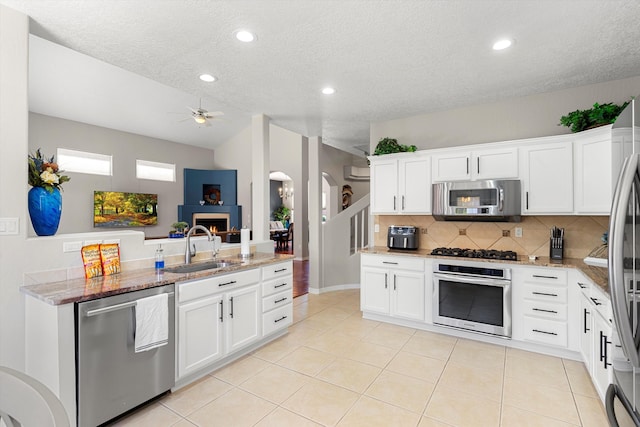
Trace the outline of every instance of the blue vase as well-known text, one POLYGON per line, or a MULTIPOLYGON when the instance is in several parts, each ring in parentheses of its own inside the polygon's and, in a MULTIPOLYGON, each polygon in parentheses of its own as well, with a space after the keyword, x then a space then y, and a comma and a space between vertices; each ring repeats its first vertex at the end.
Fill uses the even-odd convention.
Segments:
POLYGON ((32 224, 35 231, 38 236, 50 236, 55 234, 59 225, 62 209, 62 199, 59 189, 54 189, 51 193, 42 187, 34 187, 29 190, 28 197, 28 209, 32 224))

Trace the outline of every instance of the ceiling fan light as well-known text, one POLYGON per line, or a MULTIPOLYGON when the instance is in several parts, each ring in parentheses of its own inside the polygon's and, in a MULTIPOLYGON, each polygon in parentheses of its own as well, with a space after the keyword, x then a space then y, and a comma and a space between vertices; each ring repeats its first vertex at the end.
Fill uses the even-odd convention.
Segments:
POLYGON ((206 123, 206 118, 204 116, 200 115, 196 115, 195 114, 194 119, 198 124, 202 124, 206 123))

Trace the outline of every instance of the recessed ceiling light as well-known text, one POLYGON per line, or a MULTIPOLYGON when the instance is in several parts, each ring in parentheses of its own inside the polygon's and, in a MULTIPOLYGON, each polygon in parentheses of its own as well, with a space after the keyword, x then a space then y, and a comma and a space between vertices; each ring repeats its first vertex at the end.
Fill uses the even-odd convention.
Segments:
POLYGON ((493 49, 496 50, 502 50, 507 48, 511 46, 513 42, 511 41, 513 40, 505 39, 504 39, 496 41, 493 45, 493 49))
POLYGON ((217 78, 216 77, 209 74, 203 74, 199 76, 200 79, 205 82, 213 82, 217 80, 217 78))
POLYGON ((331 87, 326 87, 322 89, 322 93, 326 95, 330 95, 335 93, 335 89, 331 87))
POLYGON ((255 41, 257 37, 256 36, 255 34, 249 31, 245 30, 239 30, 235 32, 235 34, 236 38, 240 41, 245 42, 251 42, 255 41))

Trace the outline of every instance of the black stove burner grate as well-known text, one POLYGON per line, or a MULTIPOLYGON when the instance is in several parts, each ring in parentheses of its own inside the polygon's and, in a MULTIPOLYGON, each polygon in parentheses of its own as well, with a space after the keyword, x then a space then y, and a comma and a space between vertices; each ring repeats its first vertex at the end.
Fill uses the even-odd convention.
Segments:
POLYGON ((518 261, 517 253, 513 251, 506 251, 482 249, 472 249, 448 248, 441 247, 432 250, 431 255, 445 256, 460 257, 471 258, 488 259, 505 260, 518 261))

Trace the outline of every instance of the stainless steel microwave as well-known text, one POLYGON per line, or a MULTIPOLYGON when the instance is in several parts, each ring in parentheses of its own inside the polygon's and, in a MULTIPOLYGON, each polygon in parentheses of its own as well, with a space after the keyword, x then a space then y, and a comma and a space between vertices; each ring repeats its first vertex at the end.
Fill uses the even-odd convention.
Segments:
POLYGON ((481 181, 447 182, 432 184, 432 214, 436 220, 491 221, 500 221, 519 222, 521 218, 521 180, 479 180, 481 181))

